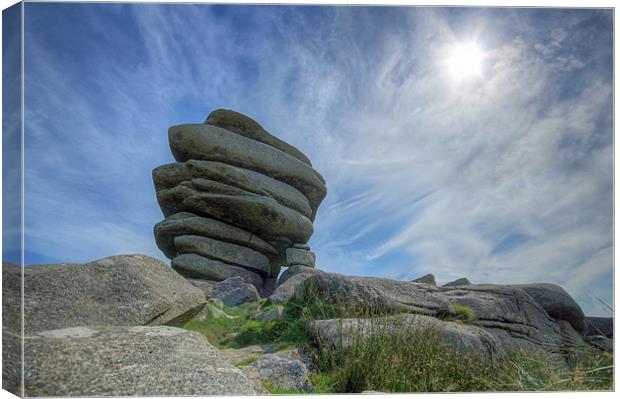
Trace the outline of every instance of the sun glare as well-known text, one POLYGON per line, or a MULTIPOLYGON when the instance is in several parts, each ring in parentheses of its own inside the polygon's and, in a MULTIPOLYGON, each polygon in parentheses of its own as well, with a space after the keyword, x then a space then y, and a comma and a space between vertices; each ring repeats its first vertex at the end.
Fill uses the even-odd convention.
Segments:
POLYGON ((480 47, 477 43, 469 43, 465 44, 460 44, 453 48, 446 62, 446 65, 448 72, 454 80, 459 81, 481 75, 482 69, 482 63, 484 55, 480 47))

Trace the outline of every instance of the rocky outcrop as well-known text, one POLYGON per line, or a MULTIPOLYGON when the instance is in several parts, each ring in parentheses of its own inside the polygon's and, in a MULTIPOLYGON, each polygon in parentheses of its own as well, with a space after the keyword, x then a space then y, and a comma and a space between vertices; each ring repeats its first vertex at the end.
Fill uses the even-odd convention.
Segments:
MULTIPOLYGON (((31 265, 24 268, 24 307, 25 333, 29 334, 40 331, 87 325, 105 325, 124 326, 147 325, 179 325, 190 319, 199 312, 206 302, 205 294, 157 259, 142 255, 123 255, 110 257, 84 264, 31 265)), ((14 273, 19 280, 20 268, 3 268, 3 275, 14 273)), ((10 303, 3 304, 3 313, 20 315, 20 311, 12 312, 10 303)), ((19 326, 19 323, 6 321, 3 327, 19 326)), ((9 298, 19 298, 19 292, 12 294, 7 292, 9 298)), ((19 285, 6 285, 12 287, 19 289, 19 285)))
POLYGON ((481 328, 471 325, 440 320, 430 316, 406 314, 386 317, 339 319, 318 320, 310 323, 308 327, 308 331, 315 342, 320 346, 327 345, 346 349, 361 342, 358 341, 368 339, 374 334, 382 336, 397 334, 406 339, 422 338, 426 340, 437 338, 439 344, 448 346, 473 356, 479 357, 484 361, 489 361, 493 363, 506 359, 506 353, 493 336, 481 328))
MULTIPOLYGON (((351 309, 374 313, 390 312, 394 313, 407 312, 439 317, 453 313, 449 299, 437 288, 429 285, 389 279, 385 278, 349 276, 331 273, 321 273, 304 279, 295 289, 295 297, 299 299, 320 298, 329 302, 341 304, 351 309)), ((288 280, 293 280, 295 276, 288 280)))
POLYGON ((475 315, 469 324, 483 328, 507 350, 520 350, 541 352, 552 357, 563 358, 573 348, 583 343, 580 336, 568 321, 554 318, 548 314, 545 308, 524 290, 516 286, 494 285, 460 285, 452 287, 434 287, 428 284, 424 284, 380 278, 346 276, 329 273, 323 273, 307 277, 295 288, 295 297, 300 300, 318 297, 329 302, 339 304, 360 315, 394 313, 409 313, 429 316, 445 320, 458 319, 459 315, 456 304, 461 309, 468 309, 475 315))
POLYGON ((251 395, 256 393, 251 383, 244 373, 221 358, 215 348, 201 334, 177 328, 161 326, 105 327, 82 326, 40 332, 26 337, 25 356, 25 395, 32 397, 57 396, 136 396, 219 395, 251 395))
POLYGON ((575 330, 582 333, 586 330, 586 323, 584 314, 580 307, 566 291, 558 285, 546 283, 540 283, 538 284, 528 284, 512 285, 523 290, 544 308, 548 315, 555 319, 568 321, 575 330))
POLYGON ((567 322, 564 326, 561 319, 553 319, 540 304, 519 287, 501 285, 485 284, 478 285, 464 285, 441 288, 441 294, 445 296, 449 302, 470 308, 475 314, 475 318, 471 323, 484 328, 489 332, 507 348, 514 350, 545 353, 553 357, 561 357, 567 355, 569 351, 582 343, 578 333, 567 322))
POLYGON ((186 277, 219 281, 236 276, 255 286, 265 295, 269 295, 275 287, 275 280, 282 266, 296 266, 315 267, 315 255, 306 244, 313 232, 312 222, 319 206, 326 194, 325 180, 312 166, 308 158, 297 149, 270 134, 254 120, 231 110, 216 110, 210 114, 204 124, 179 125, 169 128, 169 142, 176 163, 160 166, 152 171, 159 205, 166 219, 155 226, 154 231, 157 245, 172 262, 172 267, 186 277))
POLYGON ((459 279, 449 282, 443 285, 443 287, 451 287, 458 286, 469 285, 471 284, 469 280, 466 278, 459 278, 459 279))
POLYGON ((436 282, 434 275, 429 273, 423 276, 413 280, 410 281, 412 282, 428 284, 435 286, 437 285, 436 282))

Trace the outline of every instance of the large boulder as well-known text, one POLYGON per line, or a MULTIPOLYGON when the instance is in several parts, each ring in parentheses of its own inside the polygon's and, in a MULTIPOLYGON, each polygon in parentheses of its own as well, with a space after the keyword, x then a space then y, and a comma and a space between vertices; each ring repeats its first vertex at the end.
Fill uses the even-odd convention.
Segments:
POLYGON ((441 293, 452 303, 471 309, 476 317, 471 323, 483 327, 498 339, 505 347, 515 350, 530 352, 539 352, 557 358, 566 355, 581 343, 576 333, 569 324, 565 325, 556 323, 548 314, 544 308, 528 294, 520 288, 512 286, 487 284, 465 285, 441 288, 441 293))
MULTIPOLYGON (((448 299, 442 294, 438 288, 429 285, 389 279, 385 278, 349 276, 331 273, 321 273, 305 279, 295 290, 295 297, 301 300, 305 299, 318 298, 343 305, 348 308, 361 312, 407 312, 435 316, 441 316, 453 313, 448 299)), ((287 283, 294 278, 293 276, 287 283)))
POLYGON ((230 307, 239 305, 246 302, 258 301, 260 298, 259 294, 255 286, 251 284, 245 283, 243 279, 239 277, 232 277, 218 283, 215 287, 211 295, 212 299, 220 300, 225 305, 230 307))
POLYGON ((286 249, 286 259, 288 267, 295 266, 305 266, 311 268, 315 267, 316 256, 313 252, 306 249, 292 247, 286 249))
POLYGON ((314 275, 324 273, 317 269, 301 266, 291 266, 279 277, 277 287, 269 297, 269 301, 273 304, 282 304, 294 298, 296 288, 308 278, 314 275))
MULTIPOLYGON (((311 391, 313 387, 308 378, 308 374, 306 366, 301 361, 282 357, 276 354, 267 354, 262 356, 248 366, 264 384, 266 382, 274 388, 285 390, 290 390, 311 391)), ((251 371, 249 370, 245 373, 251 375, 251 371)))
MULTIPOLYGON (((24 267, 24 318, 26 334, 46 330, 86 325, 107 325, 124 326, 147 325, 179 325, 192 318, 206 303, 205 294, 159 260, 143 255, 121 255, 106 258, 85 264, 32 265, 24 267)), ((3 273, 13 273, 19 278, 19 268, 3 268, 3 273)), ((4 326, 19 326, 19 323, 9 322, 4 326)), ((9 288, 19 289, 19 285, 8 285, 9 288)), ((10 292, 9 297, 16 297, 18 293, 10 292)))
POLYGON ((63 329, 40 332, 27 337, 25 349, 25 396, 139 396, 216 395, 254 395, 255 391, 246 376, 240 370, 224 361, 213 346, 201 334, 177 328, 160 326, 112 327, 77 326, 63 329))
POLYGON ((579 305, 573 299, 563 288, 555 284, 543 283, 537 284, 525 284, 513 285, 525 291, 529 295, 544 308, 548 315, 555 319, 568 321, 577 332, 584 332, 586 328, 585 316, 579 305))
POLYGON ((407 340, 414 339, 429 340, 433 338, 438 338, 438 343, 479 358, 484 361, 496 363, 507 358, 506 354, 502 347, 493 336, 480 327, 447 321, 443 321, 433 317, 421 315, 404 314, 395 316, 367 318, 333 319, 312 321, 308 326, 309 333, 317 345, 322 346, 326 345, 347 349, 354 345, 359 344, 361 340, 366 340, 374 334, 381 336, 396 334, 407 340))
POLYGON ((290 155, 311 166, 310 160, 296 148, 272 135, 268 132, 256 121, 240 113, 231 110, 219 109, 210 113, 206 119, 205 124, 217 126, 249 138, 262 142, 280 150, 290 155))
POLYGON ((324 272, 321 270, 305 266, 292 266, 287 268, 278 278, 277 286, 279 286, 283 284, 290 278, 298 274, 304 274, 309 276, 319 274, 324 272))

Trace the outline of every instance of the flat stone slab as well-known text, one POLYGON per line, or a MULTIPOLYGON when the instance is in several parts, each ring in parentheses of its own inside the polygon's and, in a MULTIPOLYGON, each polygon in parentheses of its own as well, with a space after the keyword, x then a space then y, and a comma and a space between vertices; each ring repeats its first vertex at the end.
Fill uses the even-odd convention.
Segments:
POLYGON ((277 255, 276 249, 256 235, 240 228, 214 219, 203 217, 187 212, 179 212, 168 217, 163 221, 155 225, 154 231, 157 245, 160 250, 170 259, 175 257, 178 253, 174 245, 174 237, 182 235, 196 235, 208 237, 244 246, 253 249, 262 253, 269 257, 277 255))
POLYGON ((176 236, 173 243, 179 253, 194 253, 203 256, 208 257, 246 268, 254 269, 265 274, 269 274, 271 269, 269 259, 264 255, 258 252, 243 246, 200 236, 190 235, 176 236))
POLYGON ((80 327, 42 332, 27 337, 25 348, 25 396, 148 396, 211 395, 252 395, 256 393, 245 374, 222 359, 215 348, 201 334, 173 327, 80 327))
POLYGON ((311 166, 311 162, 303 153, 293 146, 272 135, 267 131, 257 122, 251 118, 235 111, 223 109, 217 109, 209 114, 205 122, 207 124, 217 126, 228 130, 249 138, 262 142, 280 150, 290 155, 311 166))
POLYGON ((223 281, 229 278, 239 276, 246 282, 255 286, 261 289, 263 282, 263 278, 258 274, 244 268, 205 257, 195 254, 183 254, 172 259, 172 268, 177 271, 182 275, 189 278, 214 280, 218 282, 223 281))
POLYGON ((316 257, 314 252, 305 249, 295 248, 297 247, 286 248, 286 261, 289 266, 304 266, 312 268, 315 266, 316 257))

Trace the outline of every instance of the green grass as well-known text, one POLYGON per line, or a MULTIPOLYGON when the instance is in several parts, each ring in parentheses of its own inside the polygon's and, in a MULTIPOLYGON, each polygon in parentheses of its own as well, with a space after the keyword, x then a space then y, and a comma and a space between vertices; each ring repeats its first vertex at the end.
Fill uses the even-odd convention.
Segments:
POLYGON ((265 305, 265 300, 257 302, 246 303, 236 307, 229 307, 222 305, 217 305, 211 302, 206 306, 215 307, 233 318, 219 316, 213 312, 209 311, 204 320, 200 321, 196 319, 191 320, 182 326, 183 328, 201 333, 207 337, 211 343, 218 347, 223 347, 227 338, 233 333, 239 330, 243 324, 250 320, 258 313, 265 309, 260 305, 265 305))
POLYGON ((349 337, 351 345, 345 348, 333 348, 325 346, 315 352, 315 361, 325 380, 323 386, 330 386, 331 392, 342 393, 357 393, 367 390, 386 392, 466 392, 499 391, 607 390, 613 388, 613 357, 587 346, 572 349, 574 354, 568 368, 552 367, 549 360, 539 355, 511 354, 508 360, 492 364, 477 356, 444 345, 439 339, 440 334, 432 329, 413 331, 409 329, 385 325, 375 320, 364 334, 354 332, 349 337))
POLYGON ((459 321, 464 323, 468 323, 474 321, 476 317, 475 311, 470 307, 458 304, 452 304, 452 308, 453 308, 457 315, 452 318, 452 321, 459 321))
MULTIPOLYGON (((493 365, 486 363, 479 358, 447 347, 440 342, 436 331, 386 328, 379 323, 373 325, 371 334, 353 334, 352 344, 349 348, 316 347, 310 342, 307 333, 307 325, 311 320, 354 317, 368 317, 377 320, 378 309, 367 309, 362 312, 355 312, 341 305, 327 303, 317 297, 303 301, 291 301, 285 305, 284 319, 262 322, 254 319, 255 315, 271 307, 264 301, 249 303, 234 308, 218 307, 235 318, 229 319, 208 314, 204 321, 192 320, 183 327, 203 333, 217 347, 238 348, 256 344, 273 344, 276 351, 289 347, 303 347, 310 351, 318 371, 309 375, 316 393, 356 393, 366 390, 386 392, 457 392, 480 391, 570 391, 611 390, 613 386, 613 355, 604 353, 587 346, 572 349, 573 355, 568 368, 552 367, 551 362, 539 355, 512 353, 506 361, 493 365)), ((475 313, 469 307, 452 305, 457 314, 453 321, 468 322, 475 320, 475 313)), ((299 394, 308 392, 283 390, 272 386, 266 387, 272 394, 299 394)), ((249 358, 239 364, 246 365, 257 359, 249 358)))
POLYGON ((257 360, 257 357, 250 357, 246 359, 245 359, 237 364, 237 366, 247 366, 251 364, 257 360))

